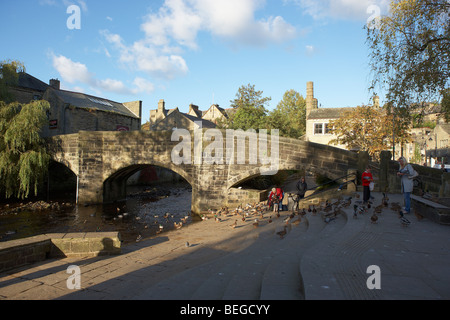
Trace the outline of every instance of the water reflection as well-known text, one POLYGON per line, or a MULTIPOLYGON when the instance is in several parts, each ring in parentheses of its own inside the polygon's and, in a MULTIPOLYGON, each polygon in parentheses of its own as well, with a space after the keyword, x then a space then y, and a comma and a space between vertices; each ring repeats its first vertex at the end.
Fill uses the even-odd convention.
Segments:
POLYGON ((129 195, 126 200, 108 204, 85 206, 72 203, 68 207, 64 206, 61 210, 23 211, 16 213, 12 213, 4 208, 0 210, 0 241, 5 241, 23 238, 48 233, 91 232, 97 232, 120 231, 124 243, 134 242, 138 237, 144 239, 165 231, 172 230, 182 221, 186 224, 194 222, 190 214, 191 202, 191 187, 181 184, 157 187, 135 187, 129 188, 129 195))

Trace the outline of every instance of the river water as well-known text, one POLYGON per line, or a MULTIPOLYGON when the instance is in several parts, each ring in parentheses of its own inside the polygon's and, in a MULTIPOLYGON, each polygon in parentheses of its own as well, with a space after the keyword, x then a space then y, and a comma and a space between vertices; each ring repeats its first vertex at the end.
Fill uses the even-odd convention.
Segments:
POLYGON ((97 232, 120 231, 123 243, 130 243, 142 238, 143 239, 151 237, 159 233, 175 229, 174 224, 182 221, 186 224, 196 222, 195 218, 191 214, 191 202, 192 192, 190 186, 182 184, 154 187, 128 187, 129 194, 126 200, 109 204, 85 206, 76 204, 72 201, 58 201, 58 209, 28 210, 24 201, 22 209, 16 209, 19 204, 7 206, 0 204, 0 242, 5 241, 24 238, 47 233, 97 232))

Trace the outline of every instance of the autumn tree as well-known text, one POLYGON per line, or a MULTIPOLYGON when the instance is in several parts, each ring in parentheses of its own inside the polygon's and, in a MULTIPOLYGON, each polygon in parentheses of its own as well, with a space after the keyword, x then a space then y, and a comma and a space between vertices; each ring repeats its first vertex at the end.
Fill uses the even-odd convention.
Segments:
POLYGON ((270 129, 279 129, 280 135, 286 137, 297 139, 304 135, 306 131, 306 101, 296 90, 289 90, 284 93, 283 98, 274 110, 270 112, 267 118, 267 127, 270 129))
POLYGON ((330 121, 329 126, 332 134, 337 137, 328 144, 345 145, 348 150, 355 149, 368 152, 374 159, 378 159, 381 151, 389 149, 393 144, 393 136, 396 140, 396 143, 403 143, 407 141, 408 137, 408 122, 403 121, 403 118, 392 114, 385 109, 372 106, 357 106, 354 110, 348 111, 342 115, 338 120, 330 121), (395 128, 395 136, 392 129, 395 128))
MULTIPOLYGON (((392 0, 390 6, 390 14, 382 17, 373 24, 367 25, 367 42, 371 50, 370 57, 373 78, 371 89, 375 90, 387 90, 387 100, 396 108, 408 108, 419 105, 425 106, 426 102, 443 100, 443 104, 448 103, 448 99, 443 99, 449 87, 450 69, 450 2, 446 0, 392 0)), ((444 109, 448 115, 450 107, 443 105, 444 109)))
MULTIPOLYGON (((47 122, 46 114, 49 109, 49 103, 46 101, 34 101, 27 104, 21 104, 17 102, 12 102, 8 103, 13 97, 5 90, 0 101, 0 192, 8 198, 15 196, 19 198, 27 198, 32 190, 36 196, 38 191, 38 187, 48 172, 48 164, 50 160, 44 141, 40 136, 41 129, 47 122)), ((16 77, 14 74, 22 70, 22 64, 17 62, 2 62, 0 65, 0 79, 2 79, 0 87, 4 87, 7 78, 7 85, 11 85, 16 77)))

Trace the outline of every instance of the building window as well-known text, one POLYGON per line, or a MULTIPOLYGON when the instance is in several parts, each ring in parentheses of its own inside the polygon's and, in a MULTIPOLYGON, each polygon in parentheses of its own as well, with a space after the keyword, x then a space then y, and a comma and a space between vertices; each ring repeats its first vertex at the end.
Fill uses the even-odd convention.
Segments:
POLYGON ((315 124, 314 130, 314 134, 316 135, 323 134, 323 124, 315 124))
POLYGON ((331 134, 331 130, 328 123, 326 123, 325 125, 324 123, 325 129, 325 134, 331 134))

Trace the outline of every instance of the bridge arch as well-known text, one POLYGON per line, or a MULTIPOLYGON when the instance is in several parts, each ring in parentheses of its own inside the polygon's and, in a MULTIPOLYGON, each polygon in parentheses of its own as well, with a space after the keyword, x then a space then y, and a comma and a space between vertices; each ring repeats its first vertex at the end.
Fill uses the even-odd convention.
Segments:
POLYGON ((77 186, 77 182, 78 178, 76 173, 72 169, 70 163, 66 161, 59 161, 51 159, 48 166, 47 190, 50 198, 64 194, 64 196, 68 196, 75 201, 76 201, 77 186))
POLYGON ((190 175, 184 170, 178 166, 163 164, 159 162, 155 161, 148 161, 148 162, 137 164, 126 165, 117 170, 112 170, 106 174, 107 177, 103 183, 103 202, 112 202, 117 200, 126 198, 127 194, 127 181, 131 176, 140 171, 150 166, 160 167, 166 169, 170 170, 175 173, 182 177, 185 181, 192 185, 192 180, 190 175))
MULTIPOLYGON (((278 169, 279 172, 284 171, 293 171, 304 170, 312 172, 326 177, 332 180, 342 178, 345 174, 340 175, 330 171, 327 167, 322 167, 314 165, 310 163, 302 162, 298 163, 281 163, 278 169)), ((227 185, 227 189, 234 188, 246 182, 262 175, 258 167, 250 170, 241 172, 236 176, 229 180, 227 185)))

